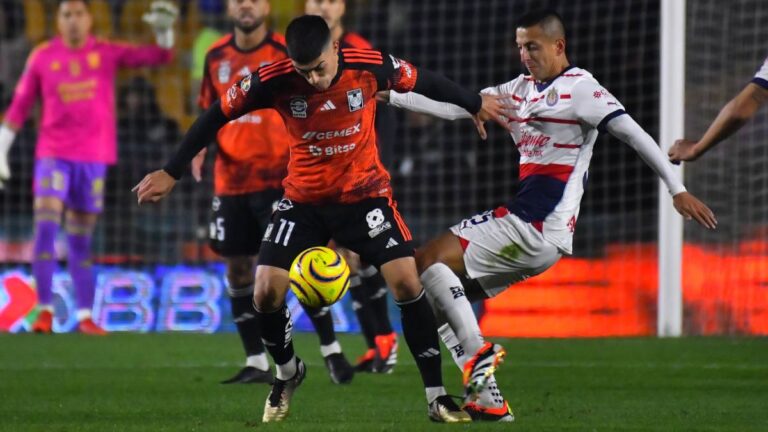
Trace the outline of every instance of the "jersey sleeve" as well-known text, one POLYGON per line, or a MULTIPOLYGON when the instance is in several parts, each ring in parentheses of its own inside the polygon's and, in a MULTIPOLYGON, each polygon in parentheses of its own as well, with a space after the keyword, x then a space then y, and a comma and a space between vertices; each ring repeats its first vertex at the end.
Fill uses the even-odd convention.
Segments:
POLYGON ((768 89, 768 59, 767 57, 754 76, 751 82, 765 89, 768 89))
POLYGON ((19 81, 16 86, 11 104, 4 116, 4 120, 16 128, 21 128, 40 94, 41 79, 39 69, 40 60, 39 51, 36 50, 29 56, 24 70, 19 81))
POLYGON ((173 50, 162 48, 156 45, 138 45, 122 42, 107 42, 108 50, 114 55, 119 67, 125 67, 132 68, 148 66, 156 66, 169 63, 173 57, 173 50))
POLYGON ((577 83, 572 90, 572 101, 576 116, 578 120, 600 130, 604 130, 607 123, 612 119, 626 113, 624 107, 615 97, 596 81, 584 79, 577 83))
POLYGON ((222 112, 230 120, 236 119, 254 110, 264 108, 268 108, 272 107, 273 101, 272 92, 274 84, 272 79, 264 84, 260 81, 258 73, 248 75, 239 82, 230 87, 226 93, 222 95, 220 100, 222 112))
POLYGON ((514 94, 514 89, 518 84, 524 77, 523 75, 519 75, 518 77, 512 80, 498 85, 485 88, 481 90, 481 94, 485 94, 497 96, 504 95, 508 95, 510 96, 514 94))
POLYGON ((203 109, 207 109, 217 100, 218 96, 211 75, 209 59, 206 55, 203 68, 203 72, 200 91, 197 102, 199 107, 203 109))
POLYGON ((397 92, 404 93, 412 91, 416 84, 418 75, 417 68, 407 61, 397 58, 390 54, 382 53, 383 62, 372 70, 376 76, 379 90, 393 90, 397 92))

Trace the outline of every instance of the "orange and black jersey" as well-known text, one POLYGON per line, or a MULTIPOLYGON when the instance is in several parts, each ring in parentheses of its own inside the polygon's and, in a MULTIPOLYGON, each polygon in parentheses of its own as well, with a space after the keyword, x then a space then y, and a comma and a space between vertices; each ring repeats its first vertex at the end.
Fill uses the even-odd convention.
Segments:
MULTIPOLYGON (((223 127, 216 136, 219 147, 214 168, 214 185, 216 195, 233 195, 280 188, 282 180, 287 173, 290 140, 281 117, 275 110, 267 109, 248 113, 223 127)), ((205 61, 205 68, 198 103, 201 108, 207 109, 224 95, 230 87, 261 67, 283 60, 287 58, 284 37, 277 33, 269 32, 262 43, 250 50, 241 50, 235 43, 233 34, 229 34, 221 38, 209 48, 205 61)))
POLYGON ((428 97, 458 105, 473 113, 479 112, 482 100, 478 94, 466 90, 440 75, 424 70, 419 70, 408 62, 374 50, 342 49, 339 55, 339 69, 329 88, 320 93, 295 71, 289 59, 262 68, 256 73, 229 89, 221 100, 219 110, 215 105, 198 119, 187 134, 177 155, 166 165, 165 171, 179 179, 186 160, 192 158, 204 137, 211 134, 211 129, 256 109, 271 107, 278 111, 286 124, 291 140, 291 151, 287 177, 283 182, 286 198, 305 203, 347 203, 359 201, 366 198, 391 195, 389 176, 379 160, 374 123, 376 108, 375 93, 380 90, 392 90, 400 92, 416 91, 428 97))

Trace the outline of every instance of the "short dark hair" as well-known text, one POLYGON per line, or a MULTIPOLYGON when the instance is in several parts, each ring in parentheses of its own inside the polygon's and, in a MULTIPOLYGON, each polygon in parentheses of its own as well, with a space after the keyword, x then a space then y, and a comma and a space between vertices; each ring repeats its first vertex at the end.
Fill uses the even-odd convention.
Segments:
POLYGON ((58 0, 57 3, 57 8, 61 6, 61 4, 70 1, 80 1, 86 5, 88 7, 90 7, 90 1, 88 0, 58 0))
POLYGON ((331 36, 328 26, 324 19, 319 16, 309 15, 305 15, 296 18, 291 21, 286 31, 286 38, 288 54, 291 59, 300 64, 307 64, 317 59, 330 42, 331 36))
POLYGON ((564 37, 566 36, 566 29, 562 18, 554 9, 542 9, 527 13, 518 19, 517 22, 516 28, 525 28, 538 25, 541 26, 545 33, 551 37, 559 36, 564 37))

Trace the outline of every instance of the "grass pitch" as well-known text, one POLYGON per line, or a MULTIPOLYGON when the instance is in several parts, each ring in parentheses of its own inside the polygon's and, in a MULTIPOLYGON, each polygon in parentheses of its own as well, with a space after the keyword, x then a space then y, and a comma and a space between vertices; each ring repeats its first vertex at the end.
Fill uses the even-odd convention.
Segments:
MULTIPOLYGON (((266 385, 218 385, 241 366, 241 349, 237 335, 115 334, 102 338, 67 335, 0 335, 0 431, 72 432, 77 431, 333 431, 478 430, 553 431, 768 431, 768 339, 681 338, 677 339, 501 340, 509 355, 496 376, 518 419, 514 424, 439 425, 428 422, 423 391, 414 362, 401 336, 400 361, 392 375, 358 374, 350 386, 333 385, 326 374, 314 335, 296 335, 296 349, 309 366, 307 379, 294 396, 289 419, 281 424, 260 424, 264 402, 269 389, 266 385)), ((461 392, 458 370, 444 354, 444 373, 450 393, 461 392)), ((361 336, 340 336, 349 360, 364 350, 361 336)))

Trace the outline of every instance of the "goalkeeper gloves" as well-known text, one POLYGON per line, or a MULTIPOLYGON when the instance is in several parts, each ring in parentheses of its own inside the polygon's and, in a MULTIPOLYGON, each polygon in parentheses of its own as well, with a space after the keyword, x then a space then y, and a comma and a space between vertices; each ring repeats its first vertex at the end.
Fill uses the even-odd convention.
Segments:
POLYGON ((150 10, 143 15, 142 20, 151 26, 156 36, 157 45, 168 50, 173 47, 175 40, 173 25, 179 13, 177 6, 173 2, 165 0, 156 0, 151 3, 150 10))
POLYGON ((16 136, 16 132, 3 124, 0 128, 0 189, 3 189, 5 181, 9 180, 11 176, 10 168, 8 164, 8 153, 13 142, 16 136))

